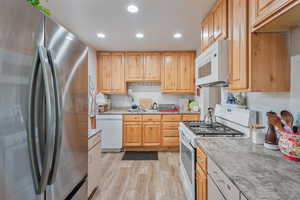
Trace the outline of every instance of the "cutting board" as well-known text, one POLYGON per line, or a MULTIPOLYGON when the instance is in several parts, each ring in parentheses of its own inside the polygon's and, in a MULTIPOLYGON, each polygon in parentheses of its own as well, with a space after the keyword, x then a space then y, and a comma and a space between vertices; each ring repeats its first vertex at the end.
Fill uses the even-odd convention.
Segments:
POLYGON ((153 100, 150 98, 142 98, 139 100, 139 104, 141 107, 141 109, 151 109, 151 108, 153 104, 153 100))

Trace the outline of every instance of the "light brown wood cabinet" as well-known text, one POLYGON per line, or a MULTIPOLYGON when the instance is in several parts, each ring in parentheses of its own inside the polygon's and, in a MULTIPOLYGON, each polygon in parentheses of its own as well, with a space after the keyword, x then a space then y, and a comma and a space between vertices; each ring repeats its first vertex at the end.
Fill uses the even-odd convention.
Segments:
POLYGON ((207 174, 207 157, 205 153, 198 147, 196 153, 197 151, 196 177, 196 199, 199 200, 207 200, 208 198, 208 194, 207 196, 208 191, 207 180, 208 175, 207 174))
POLYGON ((249 32, 249 0, 233 0, 232 3, 232 28, 231 49, 230 56, 231 60, 230 69, 230 82, 229 86, 232 91, 263 92, 281 92, 290 90, 290 70, 287 47, 287 35, 283 33, 255 33, 249 32))
POLYGON ((253 27, 257 26, 261 23, 262 23, 274 14, 282 9, 286 6, 296 0, 253 0, 255 1, 251 2, 253 5, 253 14, 252 25, 253 27))
POLYGON ((160 146, 161 142, 161 129, 160 122, 143 122, 143 146, 160 146))
POLYGON ((228 16, 227 12, 228 8, 228 4, 227 0, 221 0, 217 2, 213 11, 213 24, 214 28, 213 32, 214 40, 223 40, 227 38, 228 24, 228 16))
POLYGON ((121 94, 126 93, 125 75, 124 54, 125 53, 111 52, 98 52, 97 58, 98 62, 97 73, 97 85, 98 91, 103 93, 106 94, 121 94))
POLYGON ((232 33, 232 60, 231 79, 230 83, 231 89, 247 89, 248 87, 248 30, 248 14, 247 16, 248 10, 248 0, 233 0, 233 14, 232 19, 233 17, 232 26, 233 30, 232 33))
POLYGON ((203 51, 207 49, 214 41, 227 39, 228 35, 228 0, 218 0, 211 11, 208 14, 204 19, 201 24, 201 51, 203 51))
POLYGON ((145 60, 144 69, 144 74, 143 79, 144 81, 155 82, 160 82, 161 80, 161 54, 158 52, 146 52, 148 53, 144 53, 144 62, 145 60))
POLYGON ((179 125, 179 122, 185 119, 185 121, 196 120, 200 118, 200 114, 187 114, 183 115, 179 114, 172 114, 164 115, 157 114, 153 115, 123 115, 123 146, 125 151, 145 151, 149 150, 154 151, 179 151, 179 133, 178 129, 179 125))
POLYGON ((194 93, 195 91, 195 52, 194 51, 190 52, 167 52, 163 53, 162 57, 163 61, 162 66, 162 84, 161 88, 163 93, 194 93))
POLYGON ((124 147, 137 146, 142 146, 143 143, 142 138, 142 129, 143 131, 142 123, 140 122, 124 122, 123 131, 123 145, 124 147))
POLYGON ((144 54, 141 52, 128 52, 127 51, 125 61, 126 59, 125 69, 125 73, 126 81, 131 82, 141 81, 143 80, 144 72, 144 54))

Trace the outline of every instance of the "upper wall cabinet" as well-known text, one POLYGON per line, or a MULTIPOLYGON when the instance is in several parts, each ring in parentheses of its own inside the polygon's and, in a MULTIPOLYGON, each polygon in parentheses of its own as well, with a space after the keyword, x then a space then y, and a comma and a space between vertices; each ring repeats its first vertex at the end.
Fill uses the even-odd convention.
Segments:
POLYGON ((139 52, 129 52, 127 53, 126 54, 126 59, 125 57, 126 62, 125 69, 125 73, 126 81, 132 82, 141 81, 143 80, 144 68, 144 57, 143 53, 139 52))
POLYGON ((249 31, 249 24, 252 24, 249 15, 249 4, 250 0, 232 0, 230 6, 231 10, 230 14, 232 22, 232 27, 230 41, 231 39, 231 54, 230 82, 229 86, 232 91, 264 92, 273 92, 290 91, 290 70, 287 46, 287 35, 284 33, 253 33, 249 31))
POLYGON ((98 63, 97 72, 97 83, 98 91, 103 93, 106 94, 119 94, 126 93, 125 74, 125 72, 124 53, 110 52, 99 52, 97 56, 98 63))
POLYGON ((215 5, 211 11, 209 13, 204 19, 201 24, 201 51, 203 51, 209 47, 214 41, 227 39, 228 31, 228 0, 219 0, 215 5))
POLYGON ((252 11, 251 9, 252 19, 252 28, 254 31, 267 32, 271 32, 288 31, 292 27, 300 23, 300 0, 252 0, 251 3, 252 11))
POLYGON ((228 5, 227 0, 222 0, 218 1, 213 11, 213 15, 214 33, 214 39, 217 40, 223 40, 227 38, 228 24, 228 13, 227 15, 228 5))
POLYGON ((165 52, 162 56, 163 63, 162 64, 162 84, 161 88, 163 93, 194 93, 195 91, 195 52, 165 52))
POLYGON ((146 52, 148 53, 144 53, 144 62, 145 60, 144 67, 144 72, 143 79, 144 81, 155 82, 160 82, 161 78, 161 54, 158 52, 146 52))

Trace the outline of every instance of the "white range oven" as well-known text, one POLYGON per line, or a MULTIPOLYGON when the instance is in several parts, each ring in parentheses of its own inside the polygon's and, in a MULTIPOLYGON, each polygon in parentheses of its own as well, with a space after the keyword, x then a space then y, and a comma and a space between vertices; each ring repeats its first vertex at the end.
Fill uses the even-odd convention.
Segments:
POLYGON ((196 59, 196 85, 210 86, 211 85, 226 85, 228 84, 229 76, 228 70, 229 62, 228 55, 229 49, 228 40, 218 40, 206 50, 199 56, 196 59))
POLYGON ((198 121, 180 122, 179 130, 180 140, 180 176, 183 186, 187 200, 195 200, 197 195, 196 192, 196 157, 197 140, 201 140, 202 137, 250 137, 250 126, 256 122, 256 112, 246 109, 234 108, 222 105, 216 105, 215 112, 216 120, 217 121, 211 124, 208 124, 202 121, 198 121))

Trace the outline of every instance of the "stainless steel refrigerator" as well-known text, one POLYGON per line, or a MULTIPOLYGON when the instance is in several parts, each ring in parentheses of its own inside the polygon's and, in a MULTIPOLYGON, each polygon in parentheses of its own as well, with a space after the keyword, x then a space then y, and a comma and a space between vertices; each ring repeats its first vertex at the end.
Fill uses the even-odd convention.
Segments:
POLYGON ((86 193, 87 159, 87 122, 88 118, 87 63, 87 47, 73 34, 43 15, 24 0, 1 0, 0 7, 0 199, 7 200, 30 200, 41 199, 45 200, 81 199, 87 199, 86 193))

